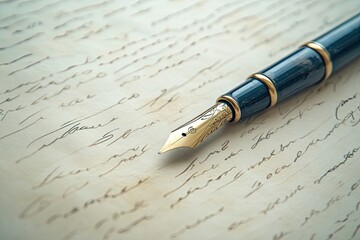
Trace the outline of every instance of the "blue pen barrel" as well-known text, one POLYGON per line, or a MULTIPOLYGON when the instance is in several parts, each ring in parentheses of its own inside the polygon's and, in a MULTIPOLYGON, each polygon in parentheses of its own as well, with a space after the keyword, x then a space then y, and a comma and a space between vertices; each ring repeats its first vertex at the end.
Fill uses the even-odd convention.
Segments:
MULTIPOLYGON (((247 81, 226 93, 225 96, 228 96, 234 99, 238 105, 241 111, 241 118, 249 116, 255 113, 267 108, 270 104, 270 98, 269 93, 267 87, 263 83, 256 79, 251 78, 247 80, 247 81)), ((232 103, 230 107, 233 109, 232 103)), ((222 101, 227 101, 223 100, 219 100, 222 101)), ((234 109, 233 112, 234 114, 234 109)))
POLYGON ((303 47, 260 72, 272 80, 277 90, 278 97, 278 101, 281 101, 288 97, 293 95, 297 92, 316 83, 321 81, 325 74, 325 70, 323 60, 319 54, 315 51, 307 47, 303 47))
POLYGON ((355 59, 360 55, 360 13, 347 21, 316 39, 314 41, 319 43, 324 46, 329 53, 331 57, 333 65, 333 72, 338 70, 355 59))
MULTIPOLYGON (((304 46, 270 66, 259 72, 260 74, 269 79, 275 89, 277 102, 281 101, 310 86, 323 80, 329 72, 329 64, 331 73, 333 73, 360 56, 360 13, 347 21, 314 40, 314 42, 322 48, 322 52, 307 46, 304 46), (329 57, 330 61, 324 58, 323 51, 329 57)), ((219 100, 228 103, 232 108, 235 115, 235 108, 240 108, 241 118, 247 117, 255 113, 263 110, 269 107, 274 100, 274 96, 270 94, 268 86, 260 79, 256 77, 251 77, 235 88, 223 95, 219 100), (235 101, 227 101, 231 99, 235 101)))

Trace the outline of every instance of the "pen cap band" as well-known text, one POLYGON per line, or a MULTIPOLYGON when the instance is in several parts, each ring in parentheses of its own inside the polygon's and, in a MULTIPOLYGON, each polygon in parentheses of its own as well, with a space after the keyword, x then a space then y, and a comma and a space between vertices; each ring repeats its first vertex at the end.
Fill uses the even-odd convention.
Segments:
POLYGON ((276 105, 278 97, 277 90, 272 80, 268 77, 262 74, 256 73, 249 76, 249 78, 253 78, 257 79, 263 83, 264 84, 265 84, 269 91, 270 99, 270 106, 268 107, 274 107, 272 106, 276 105))
POLYGON ((317 52, 322 58, 324 62, 325 68, 325 74, 323 79, 325 80, 329 78, 330 77, 333 70, 333 66, 330 54, 329 53, 325 48, 324 46, 323 46, 319 43, 312 41, 305 44, 303 45, 310 48, 317 52))

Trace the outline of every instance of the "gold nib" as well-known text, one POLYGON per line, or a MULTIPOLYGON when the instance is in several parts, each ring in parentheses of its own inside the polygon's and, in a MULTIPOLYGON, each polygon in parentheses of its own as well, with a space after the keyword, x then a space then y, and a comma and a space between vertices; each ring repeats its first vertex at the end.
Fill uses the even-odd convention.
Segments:
POLYGON ((218 102, 213 106, 206 111, 195 118, 176 129, 172 131, 168 139, 164 145, 160 150, 159 153, 161 153, 177 148, 185 147, 194 148, 202 142, 206 137, 232 119, 232 110, 226 103, 218 102))

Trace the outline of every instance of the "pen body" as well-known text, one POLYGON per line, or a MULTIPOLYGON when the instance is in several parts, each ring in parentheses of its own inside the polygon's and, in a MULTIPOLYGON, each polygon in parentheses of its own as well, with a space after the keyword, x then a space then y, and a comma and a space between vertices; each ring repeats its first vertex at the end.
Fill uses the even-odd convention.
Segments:
POLYGON ((314 41, 319 43, 326 48, 330 55, 333 65, 333 70, 334 72, 352 61, 360 55, 360 13, 358 14, 342 24, 326 33, 314 40, 314 41))
MULTIPOLYGON (((347 64, 360 56, 360 13, 352 18, 316 39, 312 43, 302 47, 270 66, 251 77, 246 81, 225 94, 219 101, 227 102, 233 109, 238 108, 241 110, 241 118, 247 117, 279 102, 312 85, 321 81, 347 64), (229 102, 225 99, 233 99, 229 102)), ((232 120, 238 120, 235 116, 232 120)))

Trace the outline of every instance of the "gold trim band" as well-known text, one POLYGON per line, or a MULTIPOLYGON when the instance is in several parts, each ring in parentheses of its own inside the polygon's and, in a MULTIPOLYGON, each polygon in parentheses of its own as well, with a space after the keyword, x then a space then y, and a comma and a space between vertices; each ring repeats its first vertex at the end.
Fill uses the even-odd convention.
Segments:
POLYGON ((251 75, 250 74, 249 78, 254 78, 260 81, 265 84, 269 91, 270 97, 270 107, 272 107, 277 103, 278 97, 277 91, 275 86, 272 80, 268 77, 262 74, 256 73, 251 75))
POLYGON ((235 99, 229 96, 225 95, 221 96, 217 99, 217 102, 224 101, 232 106, 232 108, 234 111, 235 115, 233 119, 234 124, 235 123, 239 121, 241 117, 241 111, 239 106, 235 99))
POLYGON ((331 75, 332 74, 333 66, 331 59, 331 57, 329 53, 324 46, 323 46, 319 43, 312 41, 305 44, 303 45, 310 48, 314 50, 320 55, 324 62, 325 66, 325 73, 324 80, 328 79, 331 75))

